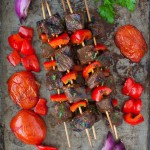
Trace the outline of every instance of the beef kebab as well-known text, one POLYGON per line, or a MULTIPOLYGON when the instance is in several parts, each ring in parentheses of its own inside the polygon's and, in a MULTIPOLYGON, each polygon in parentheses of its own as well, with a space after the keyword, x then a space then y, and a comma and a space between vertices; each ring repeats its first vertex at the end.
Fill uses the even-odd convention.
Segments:
MULTIPOLYGON (((49 90, 57 90, 57 93, 59 93, 55 95, 51 95, 52 102, 53 101, 59 101, 57 102, 67 101, 65 94, 60 94, 60 89, 61 89, 63 84, 62 84, 60 79, 62 76, 62 74, 56 70, 55 71, 55 66, 57 65, 51 65, 53 66, 53 70, 48 72, 46 75, 47 77, 47 85, 49 90), (50 84, 49 84, 50 82, 52 83, 50 84), (52 78, 52 80, 50 79, 52 78), (52 82, 50 81, 54 81, 52 82)), ((61 119, 59 118, 62 118, 64 125, 65 130, 68 143, 68 146, 71 147, 70 140, 66 123, 66 121, 73 117, 71 111, 69 111, 69 104, 68 104, 64 102, 64 103, 59 104, 59 103, 54 106, 54 108, 56 113, 55 117, 58 118, 57 121, 61 119), (60 115, 61 113, 61 117, 60 115), (67 114, 69 115, 66 115, 67 114)), ((45 10, 43 1, 41 0, 43 16, 44 17, 44 21, 40 21, 43 22, 40 24, 44 24, 41 28, 43 29, 46 25, 46 28, 51 29, 53 22, 53 17, 55 16, 49 15, 51 16, 47 19, 46 18, 45 10), (51 22, 50 24, 46 22, 48 21, 51 22)), ((47 38, 52 38, 50 37, 55 35, 53 34, 55 33, 56 35, 61 32, 57 32, 52 32, 52 34, 46 30, 44 30, 45 34, 49 37, 47 38)), ((46 0, 46 4, 49 14, 51 14, 50 13, 47 2, 46 0)), ((55 62, 53 59, 52 57, 52 62, 55 62)), ((53 28, 56 29, 57 31, 57 28, 53 28)), ((54 30, 49 30, 52 31, 54 30)), ((52 63, 54 64, 56 63, 52 63)))

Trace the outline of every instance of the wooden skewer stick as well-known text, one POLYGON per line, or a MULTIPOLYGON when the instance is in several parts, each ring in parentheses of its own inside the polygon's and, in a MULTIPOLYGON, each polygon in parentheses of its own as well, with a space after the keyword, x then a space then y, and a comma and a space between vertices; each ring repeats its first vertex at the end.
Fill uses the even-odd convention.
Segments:
POLYGON ((70 0, 67 0, 67 2, 71 15, 73 13, 72 6, 71 8, 70 0))
POLYGON ((63 8, 64 12, 66 12, 66 8, 64 0, 61 0, 61 1, 63 8))
POLYGON ((118 137, 116 126, 114 124, 114 131, 116 139, 116 142, 119 138, 118 137))
POLYGON ((44 0, 46 1, 46 6, 50 17, 51 15, 52 17, 52 13, 50 7, 50 6, 47 1, 48 0, 44 0))

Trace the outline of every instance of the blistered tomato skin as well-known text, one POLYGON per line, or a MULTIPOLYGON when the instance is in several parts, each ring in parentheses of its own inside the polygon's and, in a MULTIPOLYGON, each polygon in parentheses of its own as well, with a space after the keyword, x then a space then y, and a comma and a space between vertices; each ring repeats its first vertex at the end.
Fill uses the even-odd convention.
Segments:
POLYGON ((25 71, 21 71, 21 72, 14 73, 9 79, 7 83, 8 85, 8 89, 11 99, 22 108, 25 109, 30 109, 34 107, 37 104, 39 96, 39 84, 36 80, 34 74, 33 74, 30 72, 25 71))
POLYGON ((17 115, 13 117, 13 118, 10 123, 10 127, 12 131, 18 139, 27 144, 31 144, 33 145, 37 144, 38 145, 42 143, 45 138, 46 134, 46 125, 43 119, 38 115, 33 112, 34 111, 28 110, 20 110, 17 115))
POLYGON ((117 46, 120 50, 122 54, 133 62, 137 62, 136 63, 140 62, 143 57, 147 51, 147 47, 148 48, 144 38, 142 34, 135 26, 131 25, 128 24, 128 25, 121 26, 117 31, 115 35, 115 42, 117 46))

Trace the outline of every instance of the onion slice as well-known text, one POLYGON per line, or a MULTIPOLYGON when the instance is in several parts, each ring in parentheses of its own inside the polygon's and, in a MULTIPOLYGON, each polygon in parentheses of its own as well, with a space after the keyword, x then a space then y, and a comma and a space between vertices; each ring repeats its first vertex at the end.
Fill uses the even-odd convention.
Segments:
POLYGON ((26 19, 27 15, 27 11, 30 4, 31 0, 15 0, 15 10, 18 17, 19 17, 20 22, 21 24, 23 20, 24 21, 26 19))
POLYGON ((119 140, 114 147, 113 150, 126 150, 124 144, 119 140))

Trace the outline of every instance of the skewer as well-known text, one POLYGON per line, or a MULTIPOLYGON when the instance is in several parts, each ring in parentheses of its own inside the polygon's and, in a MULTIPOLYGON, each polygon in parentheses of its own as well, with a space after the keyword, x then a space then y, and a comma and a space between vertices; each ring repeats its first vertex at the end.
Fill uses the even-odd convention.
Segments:
POLYGON ((61 1, 63 8, 64 12, 66 12, 66 8, 64 0, 61 0, 61 1))
MULTIPOLYGON (((108 111, 107 111, 105 112, 107 117, 112 131, 115 135, 116 139, 118 139, 117 131, 115 126, 115 124, 113 128, 112 122, 109 115, 108 111), (116 132, 116 133, 115 134, 115 132, 116 132)), ((91 18, 90 13, 87 2, 87 0, 84 0, 85 5, 88 17, 89 22, 91 22, 91 18)), ((93 37, 94 45, 97 45, 97 42, 95 37, 93 37)))
MULTIPOLYGON (((64 122, 64 126, 65 130, 68 143, 68 147, 70 148, 71 146, 69 135, 66 122, 64 122)), ((52 13, 49 5, 47 1, 48 0, 44 0, 46 1, 46 5, 50 18, 52 15, 52 13)), ((60 89, 57 89, 57 93, 60 94, 60 89)), ((61 44, 59 47, 61 48, 61 44)))

